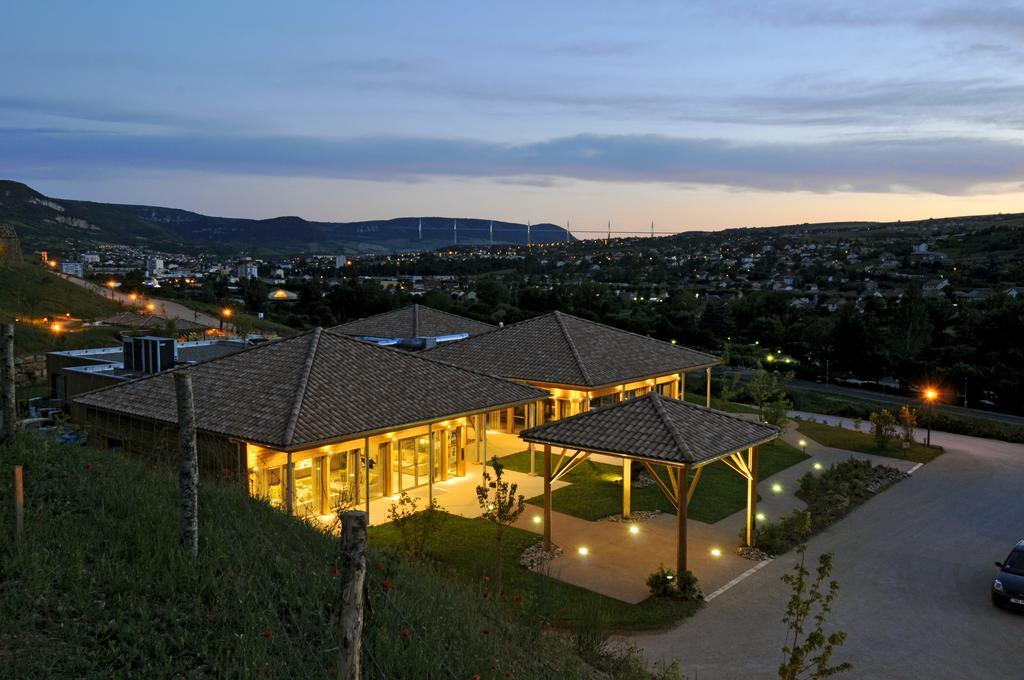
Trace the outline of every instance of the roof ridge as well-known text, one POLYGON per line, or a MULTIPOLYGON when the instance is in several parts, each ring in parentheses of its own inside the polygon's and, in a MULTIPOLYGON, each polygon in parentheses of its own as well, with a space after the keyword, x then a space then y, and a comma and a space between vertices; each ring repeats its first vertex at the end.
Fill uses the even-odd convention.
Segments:
POLYGON ((655 389, 646 395, 653 403, 656 411, 663 425, 669 432, 677 446, 688 458, 694 458, 695 456, 683 437, 669 417, 661 400, 660 395, 655 389))
POLYGON ((412 337, 419 337, 419 309, 420 305, 417 303, 412 304, 413 328, 413 332, 412 337))
POLYGON ((585 384, 589 384, 594 382, 588 372, 580 354, 562 318, 562 312, 556 310, 552 313, 555 318, 558 325, 570 349, 585 384))
POLYGON ((680 349, 690 352, 710 357, 720 362, 721 357, 685 346, 668 342, 646 335, 601 322, 591 320, 571 314, 559 311, 557 313, 570 318, 576 320, 593 325, 601 326, 624 334, 630 335, 635 337, 680 349))
POLYGON ((291 444, 300 414, 304 398, 308 388, 309 379, 313 366, 323 328, 317 327, 312 332, 311 344, 301 373, 295 400, 283 434, 283 441, 286 447, 291 444))

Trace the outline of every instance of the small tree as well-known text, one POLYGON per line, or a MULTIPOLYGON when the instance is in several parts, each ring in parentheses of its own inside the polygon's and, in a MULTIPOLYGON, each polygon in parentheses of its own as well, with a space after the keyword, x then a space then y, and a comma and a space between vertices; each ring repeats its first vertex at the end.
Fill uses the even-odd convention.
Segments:
POLYGON ((759 369, 754 372, 749 382, 748 388, 754 401, 758 407, 758 415, 761 420, 765 422, 765 409, 768 404, 786 399, 786 394, 784 388, 785 383, 792 378, 791 374, 783 375, 777 372, 769 372, 763 369, 759 369))
POLYGON ((737 372, 731 372, 724 375, 721 379, 719 386, 719 394, 721 399, 726 402, 736 401, 742 390, 740 383, 741 375, 737 372))
POLYGON ((901 437, 904 442, 911 445, 914 441, 914 431, 918 423, 916 410, 910 408, 906 405, 902 405, 900 412, 900 417, 901 437))
POLYGON ((401 538, 404 549, 410 557, 417 559, 425 559, 445 517, 436 499, 431 499, 427 508, 420 512, 418 506, 418 500, 406 492, 402 492, 397 502, 392 503, 387 512, 388 520, 397 530, 401 538))
POLYGON ((765 423, 784 429, 789 421, 789 412, 793 407, 792 403, 788 399, 783 396, 764 404, 762 418, 765 423))
MULTIPOLYGON (((838 631, 826 635, 825 630, 827 619, 839 589, 839 583, 830 579, 834 557, 832 553, 826 553, 819 556, 817 569, 813 580, 805 565, 807 545, 803 543, 796 549, 800 559, 790 572, 782 576, 782 581, 791 587, 792 592, 782 621, 786 626, 786 641, 782 651, 784 658, 778 669, 781 680, 796 680, 801 677, 817 680, 851 670, 852 666, 848 661, 830 666, 835 649, 843 645, 847 637, 846 632, 838 631)), ((810 515, 805 512, 804 537, 810 531, 810 515)))
POLYGON ((872 428, 872 435, 874 436, 876 444, 880 449, 886 449, 890 440, 896 435, 896 417, 887 409, 883 409, 879 411, 871 413, 869 418, 872 428))
POLYGON ((494 523, 496 530, 496 564, 495 585, 498 596, 502 593, 503 534, 506 528, 514 523, 525 510, 525 495, 517 494, 518 486, 515 482, 509 483, 503 479, 503 465, 496 460, 493 460, 494 477, 485 469, 483 475, 483 484, 476 487, 477 496, 485 518, 494 523))

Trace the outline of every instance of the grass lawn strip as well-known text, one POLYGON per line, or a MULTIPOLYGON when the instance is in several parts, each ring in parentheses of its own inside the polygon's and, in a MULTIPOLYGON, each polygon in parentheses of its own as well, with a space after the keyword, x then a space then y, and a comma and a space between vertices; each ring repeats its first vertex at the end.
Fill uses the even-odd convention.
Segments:
MULTIPOLYGON (((591 521, 622 513, 621 467, 588 460, 581 464, 562 479, 571 484, 551 493, 553 510, 591 521)), ((689 506, 689 518, 706 523, 714 523, 745 507, 746 499, 746 480, 722 463, 714 462, 705 467, 689 506)), ((809 457, 780 439, 759 447, 758 467, 759 479, 765 479, 809 457)), ((642 488, 633 488, 631 498, 632 510, 657 510, 674 514, 675 509, 656 484, 642 488)), ((529 454, 525 451, 499 459, 508 469, 523 472, 529 472, 529 454)), ((530 504, 543 506, 543 495, 527 499, 530 504)))
POLYGON ((929 447, 917 442, 912 443, 909 450, 902 449, 900 442, 895 441, 886 449, 879 448, 873 436, 867 433, 810 421, 800 420, 797 426, 798 431, 821 445, 834 448, 920 463, 928 463, 942 453, 942 448, 935 446, 929 447))

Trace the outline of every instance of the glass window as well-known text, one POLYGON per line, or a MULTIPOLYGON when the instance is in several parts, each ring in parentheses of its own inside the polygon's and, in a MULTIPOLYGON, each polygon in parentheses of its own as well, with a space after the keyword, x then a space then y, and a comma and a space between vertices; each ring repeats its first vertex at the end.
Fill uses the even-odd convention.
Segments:
POLYGON ((321 513, 320 472, 319 461, 309 458, 294 463, 294 482, 295 486, 294 503, 294 514, 301 516, 321 513))
POLYGON ((329 456, 326 463, 329 467, 328 476, 328 502, 331 511, 336 511, 342 508, 350 506, 356 502, 358 497, 357 489, 356 458, 357 450, 333 453, 329 456))

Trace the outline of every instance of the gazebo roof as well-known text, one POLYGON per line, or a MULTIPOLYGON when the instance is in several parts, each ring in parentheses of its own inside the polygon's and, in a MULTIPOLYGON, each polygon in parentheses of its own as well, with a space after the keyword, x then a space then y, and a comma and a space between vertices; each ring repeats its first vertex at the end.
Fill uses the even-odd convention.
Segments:
POLYGON ((525 430, 520 435, 524 441, 669 463, 699 465, 747 448, 773 440, 781 434, 779 428, 746 420, 733 415, 661 396, 658 392, 652 391, 644 396, 586 412, 582 414, 525 430))
POLYGON ((501 328, 457 343, 452 343, 429 351, 430 356, 461 366, 513 379, 590 388, 597 388, 674 372, 719 364, 721 359, 715 356, 556 311, 501 328))

